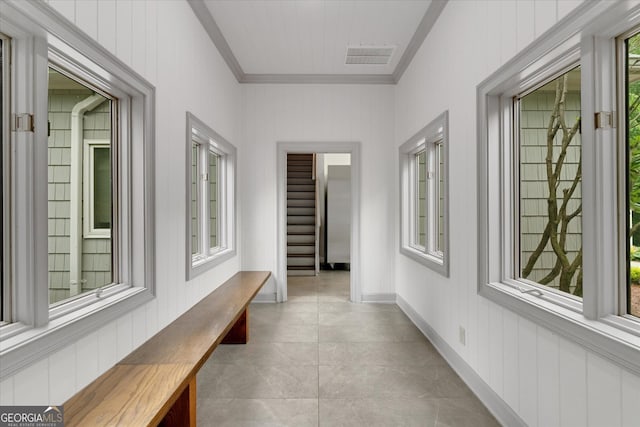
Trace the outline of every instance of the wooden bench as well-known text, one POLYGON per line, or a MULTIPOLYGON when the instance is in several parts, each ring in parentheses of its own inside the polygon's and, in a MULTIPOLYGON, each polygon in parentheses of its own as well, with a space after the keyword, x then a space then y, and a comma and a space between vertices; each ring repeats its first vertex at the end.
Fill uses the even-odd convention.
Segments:
POLYGON ((248 305, 269 277, 271 272, 239 272, 185 313, 139 347, 117 364, 67 401, 64 405, 65 426, 177 426, 184 427, 196 425, 196 374, 219 343, 246 343, 248 339, 248 305))

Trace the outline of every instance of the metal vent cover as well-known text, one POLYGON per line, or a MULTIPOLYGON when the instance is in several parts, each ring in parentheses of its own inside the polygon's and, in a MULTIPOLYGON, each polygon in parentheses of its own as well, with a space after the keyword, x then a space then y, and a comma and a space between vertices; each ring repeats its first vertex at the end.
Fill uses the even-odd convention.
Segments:
POLYGON ((345 65, 346 64, 384 65, 389 64, 391 58, 395 48, 395 46, 347 46, 345 65))

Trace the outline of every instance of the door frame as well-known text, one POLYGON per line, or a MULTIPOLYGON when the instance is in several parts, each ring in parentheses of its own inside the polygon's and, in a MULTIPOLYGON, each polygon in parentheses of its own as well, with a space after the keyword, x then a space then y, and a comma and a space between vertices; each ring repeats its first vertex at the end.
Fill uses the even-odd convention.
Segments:
POLYGON ((362 295, 360 279, 360 192, 361 160, 361 142, 322 142, 277 142, 277 257, 276 297, 278 302, 287 302, 287 260, 286 221, 287 217, 286 198, 287 170, 287 154, 291 153, 302 154, 316 153, 320 154, 329 153, 349 153, 351 157, 351 230, 350 249, 351 253, 350 272, 350 302, 362 302, 362 295))

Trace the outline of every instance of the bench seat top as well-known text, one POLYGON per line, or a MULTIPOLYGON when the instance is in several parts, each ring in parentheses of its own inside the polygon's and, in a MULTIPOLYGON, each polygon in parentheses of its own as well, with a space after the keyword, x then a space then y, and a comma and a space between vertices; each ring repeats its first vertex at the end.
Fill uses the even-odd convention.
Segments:
POLYGON ((270 276, 271 272, 257 271, 240 271, 195 305, 70 399, 64 404, 65 426, 157 425, 189 384, 193 382, 198 371, 239 318, 244 315, 248 305, 270 276))

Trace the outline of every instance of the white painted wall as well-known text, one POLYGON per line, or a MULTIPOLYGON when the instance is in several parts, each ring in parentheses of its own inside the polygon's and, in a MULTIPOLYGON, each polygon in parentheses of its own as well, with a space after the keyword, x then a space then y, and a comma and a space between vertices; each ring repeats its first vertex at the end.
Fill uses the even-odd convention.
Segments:
POLYGON ((435 117, 448 108, 450 124, 450 208, 451 276, 447 280, 396 251, 395 281, 397 292, 529 426, 581 426, 608 427, 637 425, 640 396, 640 378, 573 343, 477 295, 476 146, 476 85, 581 2, 562 0, 478 1, 471 2, 450 1, 396 88, 395 113, 395 142, 399 146, 435 117), (458 342, 458 326, 465 327, 467 335, 466 347, 458 342))
MULTIPOLYGON (((244 269, 262 269, 277 272, 277 195, 276 142, 359 141, 362 145, 361 212, 361 272, 362 294, 394 293, 393 278, 393 258, 396 251, 394 220, 396 206, 393 196, 395 189, 394 169, 389 165, 396 158, 393 145, 393 122, 394 86, 379 85, 243 85, 243 150, 239 157, 240 169, 239 195, 242 207, 243 241, 242 265, 244 269)), ((276 292, 275 281, 266 284, 261 293, 272 294, 276 292)))
MULTIPOLYGON (((191 111, 242 151, 239 135, 241 90, 185 0, 99 0, 50 0, 51 5, 156 86, 156 280, 157 298, 145 305, 77 341, 71 345, 0 383, 0 405, 23 404, 60 404, 209 293, 240 268, 239 255, 188 283, 185 282, 184 253, 185 249, 185 146, 186 110, 191 111)), ((238 243, 240 248, 242 225, 238 223, 238 243)))

